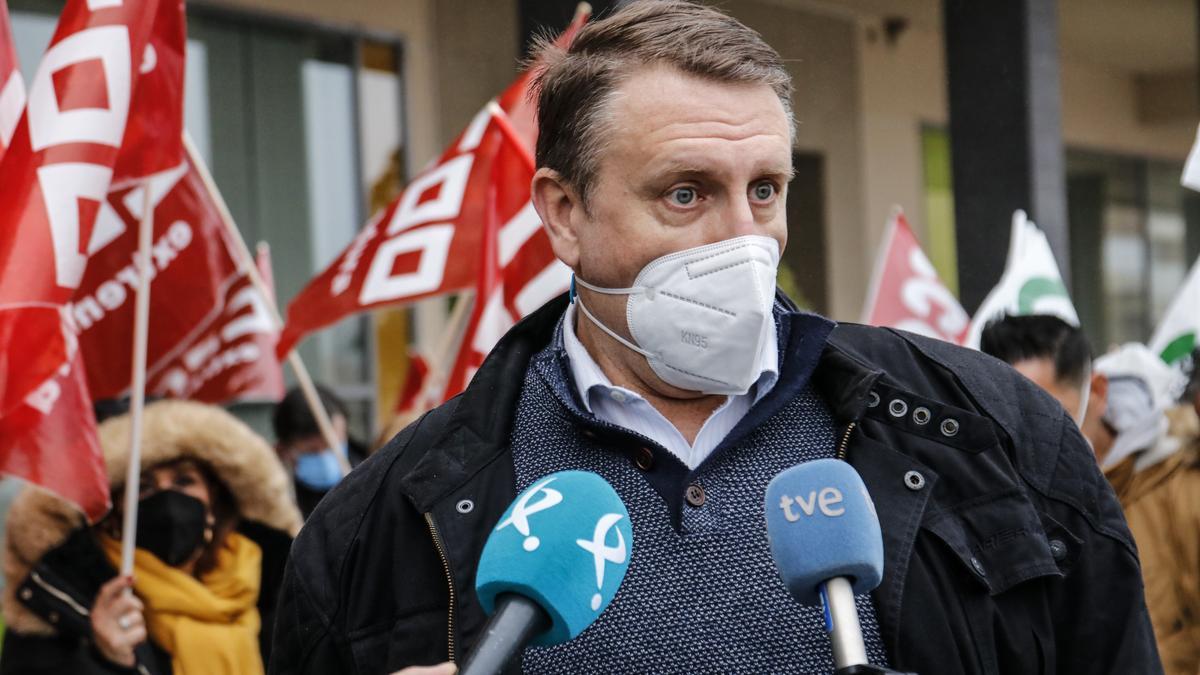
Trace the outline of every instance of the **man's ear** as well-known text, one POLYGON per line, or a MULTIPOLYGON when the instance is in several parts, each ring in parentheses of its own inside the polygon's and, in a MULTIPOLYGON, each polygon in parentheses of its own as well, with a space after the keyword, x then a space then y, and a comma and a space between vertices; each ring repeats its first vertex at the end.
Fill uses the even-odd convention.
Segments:
POLYGON ((582 202, 558 172, 547 168, 541 168, 534 175, 531 188, 531 199, 548 235, 555 255, 570 268, 577 270, 579 259, 579 241, 577 227, 582 220, 583 212, 582 202))
POLYGON ((1098 373, 1093 373, 1091 379, 1091 398, 1096 401, 1107 403, 1108 379, 1105 375, 1098 373))

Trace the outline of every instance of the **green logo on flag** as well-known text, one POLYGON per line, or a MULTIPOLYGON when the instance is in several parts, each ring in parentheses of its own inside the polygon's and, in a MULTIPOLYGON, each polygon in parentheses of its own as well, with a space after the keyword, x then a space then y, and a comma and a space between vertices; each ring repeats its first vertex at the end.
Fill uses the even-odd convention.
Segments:
POLYGON ((1178 336, 1174 339, 1162 350, 1161 355, 1162 360, 1169 364, 1173 364, 1177 361, 1189 355, 1196 346, 1196 334, 1193 332, 1188 332, 1178 336))
POLYGON ((1025 315, 1038 313, 1036 306, 1038 302, 1048 297, 1060 297, 1069 300, 1069 295, 1063 282, 1058 279, 1047 277, 1035 277, 1030 279, 1021 286, 1018 295, 1018 314, 1025 315))

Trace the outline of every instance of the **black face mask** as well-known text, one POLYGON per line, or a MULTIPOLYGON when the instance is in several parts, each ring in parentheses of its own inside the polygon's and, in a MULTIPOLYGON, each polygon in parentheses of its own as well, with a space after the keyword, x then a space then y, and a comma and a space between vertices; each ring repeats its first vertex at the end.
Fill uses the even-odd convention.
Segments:
POLYGON ((136 546, 152 553, 167 565, 175 567, 189 560, 205 542, 207 526, 207 509, 203 502, 196 498, 176 490, 166 489, 155 493, 139 501, 136 546))

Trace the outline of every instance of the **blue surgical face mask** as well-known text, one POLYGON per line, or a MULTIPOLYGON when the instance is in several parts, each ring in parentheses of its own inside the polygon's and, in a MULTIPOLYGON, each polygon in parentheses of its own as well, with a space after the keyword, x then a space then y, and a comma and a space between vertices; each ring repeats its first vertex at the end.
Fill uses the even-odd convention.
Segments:
POLYGON ((297 460, 294 473, 297 481, 309 488, 315 490, 328 490, 335 486, 342 478, 342 471, 335 453, 340 453, 343 457, 347 457, 347 444, 343 443, 336 451, 328 448, 318 452, 302 454, 297 460))

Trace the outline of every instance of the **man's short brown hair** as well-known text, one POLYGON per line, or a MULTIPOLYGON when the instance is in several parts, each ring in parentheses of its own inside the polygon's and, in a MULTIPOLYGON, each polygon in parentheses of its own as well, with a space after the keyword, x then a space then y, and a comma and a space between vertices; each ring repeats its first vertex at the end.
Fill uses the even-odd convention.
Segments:
POLYGON ((531 59, 542 68, 533 85, 538 97, 537 165, 555 170, 576 191, 586 206, 589 189, 597 171, 600 151, 608 131, 604 122, 609 97, 622 81, 641 67, 664 64, 689 74, 719 82, 763 84, 771 87, 779 98, 790 121, 792 84, 781 57, 755 32, 733 18, 711 7, 681 0, 640 0, 630 3, 607 18, 586 24, 567 50, 558 49, 549 38, 541 40, 531 59))

